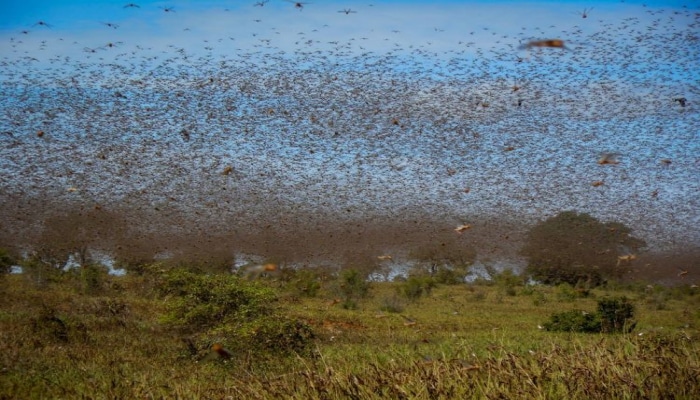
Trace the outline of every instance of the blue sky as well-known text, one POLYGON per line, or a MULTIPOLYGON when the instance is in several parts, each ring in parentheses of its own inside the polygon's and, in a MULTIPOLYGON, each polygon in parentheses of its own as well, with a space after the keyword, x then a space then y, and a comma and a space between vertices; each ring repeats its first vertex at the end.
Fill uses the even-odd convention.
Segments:
POLYGON ((301 209, 356 219, 383 213, 391 218, 430 214, 444 221, 447 230, 469 221, 510 218, 530 223, 569 209, 588 212, 601 219, 625 222, 654 246, 664 248, 700 241, 696 227, 700 221, 700 118, 698 111, 700 1, 485 2, 311 1, 300 11, 287 1, 272 0, 260 8, 255 1, 135 1, 141 8, 123 8, 129 1, 4 1, 0 22, 0 82, 5 100, 0 107, 0 131, 5 132, 0 157, 1 191, 14 195, 39 193, 57 200, 152 207, 197 215, 203 225, 246 214, 250 220, 263 220, 301 209), (567 49, 546 48, 518 49, 530 40, 564 39, 567 49), (603 153, 615 153, 620 164, 601 166, 596 162, 603 153), (47 131, 43 141, 35 145, 38 130, 47 131), (234 174, 221 176, 225 166, 233 166, 234 174), (675 98, 686 98, 684 107, 675 98))
POLYGON ((474 1, 412 2, 390 1, 363 2, 326 1, 310 2, 300 11, 290 2, 274 0, 259 8, 254 1, 150 1, 136 2, 141 8, 123 8, 127 1, 5 1, 0 19, 0 33, 29 42, 32 38, 19 32, 28 31, 39 40, 59 37, 94 49, 119 39, 127 45, 137 42, 151 45, 200 45, 206 39, 214 48, 217 40, 227 39, 244 48, 264 40, 271 40, 282 48, 291 49, 299 39, 337 41, 351 40, 363 41, 367 48, 388 49, 387 43, 426 45, 429 41, 432 49, 453 49, 457 41, 476 41, 484 47, 509 40, 501 36, 518 34, 522 36, 555 35, 576 25, 585 32, 600 28, 605 21, 613 21, 622 15, 635 17, 647 22, 653 18, 646 11, 665 8, 698 7, 698 1, 640 2, 635 1, 581 2, 570 1, 560 2, 474 1), (42 21, 51 25, 50 30, 36 23, 42 21), (118 24, 116 31, 103 23, 118 24), (583 19, 581 13, 588 9, 589 18, 583 19), (337 11, 346 10, 357 11, 348 15, 337 11), (173 12, 164 12, 164 8, 172 8, 173 12))

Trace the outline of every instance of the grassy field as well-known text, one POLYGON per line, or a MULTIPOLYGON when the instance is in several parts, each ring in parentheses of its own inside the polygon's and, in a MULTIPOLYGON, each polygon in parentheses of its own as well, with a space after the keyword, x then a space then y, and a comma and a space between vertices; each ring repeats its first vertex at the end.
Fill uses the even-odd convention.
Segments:
POLYGON ((147 274, 142 276, 103 277, 98 288, 86 288, 84 280, 66 277, 38 286, 23 275, 0 276, 0 398, 218 398, 359 399, 382 398, 402 399, 465 398, 696 398, 700 390, 700 356, 698 338, 700 323, 700 295, 691 287, 664 288, 641 285, 593 290, 585 298, 569 287, 505 286, 497 284, 439 285, 413 302, 400 294, 403 283, 372 283, 368 297, 357 300, 355 309, 344 309, 338 282, 324 281, 315 297, 309 297, 278 280, 240 284, 271 288, 274 298, 263 312, 311 329, 309 336, 295 336, 299 330, 275 337, 289 346, 304 342, 300 351, 290 351, 271 342, 251 347, 245 339, 260 337, 260 327, 247 336, 241 334, 245 329, 222 316, 221 323, 173 325, 173 304, 185 297, 163 292, 161 277, 147 274), (635 304, 637 325, 629 334, 595 334, 551 332, 538 328, 554 313, 576 309, 595 312, 597 300, 609 296, 626 296, 635 304), (232 358, 221 357, 210 349, 215 342, 231 350, 232 358))

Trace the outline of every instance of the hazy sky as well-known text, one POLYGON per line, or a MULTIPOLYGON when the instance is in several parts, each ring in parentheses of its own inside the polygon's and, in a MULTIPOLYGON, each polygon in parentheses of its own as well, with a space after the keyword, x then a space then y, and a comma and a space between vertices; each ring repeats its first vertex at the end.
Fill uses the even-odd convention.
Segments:
MULTIPOLYGON (((216 52, 230 55, 234 51, 249 51, 251 46, 269 43, 288 52, 304 46, 306 41, 319 41, 314 46, 323 47, 330 42, 357 41, 357 47, 386 50, 398 46, 429 46, 431 51, 440 52, 460 49, 460 42, 475 42, 474 48, 487 48, 497 45, 518 45, 518 40, 524 38, 561 36, 562 31, 588 33, 606 29, 605 24, 615 23, 628 18, 635 18, 634 24, 644 24, 656 19, 654 10, 686 10, 698 7, 698 1, 530 1, 526 2, 510 1, 325 1, 309 2, 299 9, 291 2, 274 0, 257 7, 255 1, 140 1, 139 8, 123 6, 132 3, 116 1, 5 1, 0 19, 0 30, 5 38, 14 37, 31 49, 35 43, 45 40, 42 52, 48 54, 54 50, 67 51, 102 47, 109 43, 122 42, 117 49, 132 49, 136 46, 158 48, 169 45, 190 49, 194 46, 215 48, 216 52)), ((685 25, 688 21, 677 14, 676 24, 685 25)), ((3 40, 3 53, 11 52, 8 41, 3 40)), ((588 43, 573 41, 572 45, 584 46, 588 43)))
POLYGON ((0 21, 0 86, 4 100, 0 108, 2 191, 18 205, 25 196, 49 196, 50 201, 122 205, 197 214, 197 221, 219 222, 233 217, 259 226, 299 211, 360 220, 376 214, 398 219, 429 215, 446 223, 446 227, 494 217, 532 222, 571 209, 627 224, 655 247, 700 242, 700 118, 698 112, 700 1, 520 1, 310 1, 300 10, 294 3, 272 0, 259 7, 255 1, 134 1, 139 7, 125 7, 127 1, 4 1, 0 21), (526 47, 528 42, 545 39, 564 39, 565 48, 526 47), (612 153, 615 164, 598 164, 604 153, 612 153))

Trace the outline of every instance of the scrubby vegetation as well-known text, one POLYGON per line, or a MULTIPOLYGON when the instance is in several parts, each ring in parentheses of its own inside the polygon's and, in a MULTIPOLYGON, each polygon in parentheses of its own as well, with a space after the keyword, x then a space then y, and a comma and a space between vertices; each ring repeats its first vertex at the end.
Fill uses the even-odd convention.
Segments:
POLYGON ((358 272, 346 271, 324 279, 308 270, 286 271, 283 275, 251 281, 229 274, 210 274, 156 264, 140 267, 141 273, 117 277, 104 274, 56 272, 50 280, 39 282, 30 274, 3 276, 0 303, 0 398, 295 398, 302 399, 379 398, 690 398, 700 391, 699 294, 691 287, 670 288, 635 285, 591 289, 584 295, 569 286, 526 285, 510 271, 489 282, 450 285, 412 278, 402 282, 366 282, 358 272), (537 326, 549 318, 556 324, 582 327, 553 333, 537 326), (664 294, 664 307, 659 309, 655 299, 664 294), (637 325, 630 331, 632 316, 637 325))
POLYGON ((549 321, 544 324, 544 328, 550 331, 601 333, 617 333, 624 332, 628 333, 632 331, 636 325, 634 318, 634 305, 625 297, 620 298, 608 298, 599 300, 596 313, 592 313, 581 310, 573 310, 555 314, 551 316, 549 321))

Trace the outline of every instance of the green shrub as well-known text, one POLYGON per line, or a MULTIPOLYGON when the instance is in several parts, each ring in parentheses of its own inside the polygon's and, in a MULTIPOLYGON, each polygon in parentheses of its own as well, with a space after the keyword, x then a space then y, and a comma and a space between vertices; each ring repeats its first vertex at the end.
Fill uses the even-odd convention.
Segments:
POLYGON ((579 310, 574 310, 566 312, 560 313, 550 316, 550 321, 543 324, 544 328, 549 331, 579 332, 592 333, 597 333, 601 332, 601 322, 598 315, 579 310))
POLYGON ((107 267, 96 264, 88 264, 79 268, 81 289, 84 294, 100 294, 104 289, 106 280, 108 279, 109 271, 107 267))
POLYGON ((598 300, 597 313, 590 313, 580 310, 576 310, 550 315, 550 321, 543 324, 544 328, 549 331, 583 332, 586 333, 612 333, 629 332, 635 327, 636 323, 633 319, 634 313, 634 307, 625 297, 620 298, 611 298, 598 300))
POLYGON ((45 287, 47 284, 56 282, 60 280, 63 271, 50 263, 43 260, 39 257, 34 255, 20 262, 24 275, 35 285, 38 287, 45 287))
POLYGON ((340 291, 343 297, 343 307, 349 309, 354 309, 357 305, 357 300, 365 298, 369 295, 370 284, 358 270, 354 269, 348 269, 342 271, 340 275, 340 291))
POLYGON ((287 286, 296 296, 311 297, 316 297, 321 289, 321 285, 319 277, 315 271, 308 269, 300 269, 302 270, 295 271, 289 279, 287 286))
POLYGON ((547 303, 547 298, 543 292, 539 290, 535 291, 532 295, 533 297, 533 305, 538 306, 540 306, 546 303, 547 303))
POLYGON ((179 268, 166 273, 160 289, 162 295, 169 298, 168 313, 165 317, 164 321, 188 330, 212 327, 230 322, 249 321, 268 314, 276 297, 271 289, 264 287, 257 283, 243 280, 233 275, 207 275, 194 273, 179 268))
POLYGON ((433 277, 434 281, 439 284, 452 285, 463 284, 467 273, 465 268, 458 268, 445 266, 441 266, 436 268, 433 277))
POLYGON ((524 284, 523 278, 514 272, 510 269, 506 269, 500 272, 490 271, 487 269, 493 280, 497 286, 501 288, 506 295, 511 296, 517 296, 516 287, 523 286, 524 284))
POLYGON ((557 286, 557 298, 561 301, 572 302, 578 297, 577 293, 571 285, 567 283, 563 283, 557 286))
POLYGON ((634 314, 634 307, 625 296, 620 298, 612 298, 602 299, 598 301, 598 306, 597 310, 601 320, 601 331, 604 333, 609 333, 630 332, 637 323, 633 320, 634 314))
POLYGON ((277 317, 273 318, 266 318, 258 322, 252 333, 245 341, 248 349, 265 352, 276 355, 283 355, 298 354, 302 355, 310 353, 312 346, 311 346, 316 336, 312 328, 306 322, 285 317, 277 317))
POLYGON ((417 301, 424 295, 429 295, 434 287, 436 286, 436 282, 432 277, 423 275, 422 276, 412 275, 408 277, 405 283, 401 284, 398 288, 399 292, 406 298, 411 301, 417 301))

